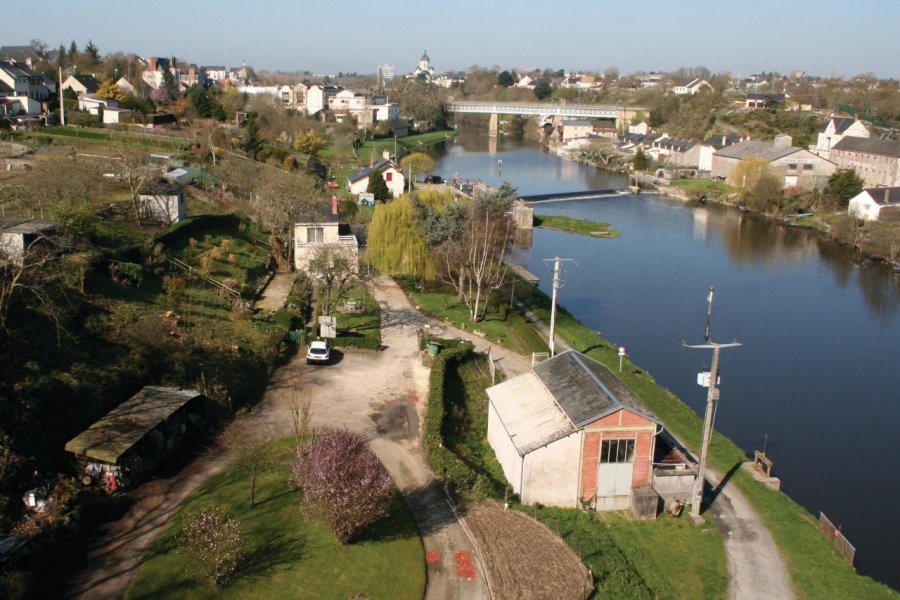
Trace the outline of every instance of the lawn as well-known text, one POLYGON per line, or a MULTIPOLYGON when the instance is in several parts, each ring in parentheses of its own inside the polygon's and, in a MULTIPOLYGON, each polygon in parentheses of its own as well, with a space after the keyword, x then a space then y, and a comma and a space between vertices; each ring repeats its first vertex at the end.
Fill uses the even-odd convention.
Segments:
POLYGON ((615 238, 621 235, 619 231, 611 227, 609 223, 580 219, 564 216, 538 215, 534 215, 534 226, 557 230, 595 237, 608 238, 615 238))
MULTIPOLYGON (((321 152, 321 156, 333 162, 346 164, 368 163, 370 157, 380 158, 384 150, 388 150, 393 155, 395 150, 400 154, 424 148, 433 144, 458 135, 455 130, 442 130, 399 138, 388 137, 364 142, 358 150, 355 158, 352 153, 352 148, 348 142, 342 142, 337 145, 328 146, 321 152)), ((356 170, 345 167, 340 172, 336 171, 336 175, 342 175, 346 169, 348 173, 356 170)))
POLYGON ((258 483, 256 508, 249 506, 249 484, 245 476, 229 471, 215 478, 197 492, 169 522, 156 541, 134 579, 126 597, 132 600, 156 598, 297 598, 346 600, 358 594, 373 599, 419 599, 423 597, 425 584, 424 552, 414 521, 401 497, 397 495, 390 515, 377 523, 348 545, 342 547, 324 524, 305 520, 299 512, 299 494, 289 488, 287 481, 290 471, 287 461, 279 469, 267 475, 258 483), (233 580, 218 590, 208 590, 193 578, 194 568, 188 559, 175 551, 174 539, 184 515, 212 504, 221 504, 242 524, 249 556, 239 567, 233 580))
POLYGON ((724 183, 705 179, 682 179, 672 183, 689 193, 704 194, 716 194, 722 196, 737 192, 737 188, 724 183))
MULTIPOLYGON (((518 312, 508 309, 508 304, 495 293, 484 319, 476 324, 472 323, 466 303, 458 301, 455 291, 448 287, 437 283, 429 283, 424 291, 417 289, 411 280, 398 280, 419 310, 459 328, 483 332, 485 338, 512 350, 526 354, 546 350, 546 343, 525 320, 518 312)), ((516 292, 529 285, 516 281, 516 292)))

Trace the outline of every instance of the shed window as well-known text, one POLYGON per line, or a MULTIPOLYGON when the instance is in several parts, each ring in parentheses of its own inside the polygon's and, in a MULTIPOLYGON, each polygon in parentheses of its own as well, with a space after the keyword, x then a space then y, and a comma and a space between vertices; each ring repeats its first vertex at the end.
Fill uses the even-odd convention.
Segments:
POLYGON ((606 463, 629 463, 633 462, 635 441, 634 439, 614 439, 602 441, 601 454, 601 462, 606 463))
POLYGON ((813 164, 804 164, 803 167, 804 170, 813 170, 814 166, 813 164))

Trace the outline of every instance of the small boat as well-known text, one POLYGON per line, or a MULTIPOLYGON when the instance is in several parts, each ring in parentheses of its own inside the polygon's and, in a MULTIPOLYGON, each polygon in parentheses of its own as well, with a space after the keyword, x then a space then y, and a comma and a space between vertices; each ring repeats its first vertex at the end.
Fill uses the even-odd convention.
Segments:
POLYGON ((742 202, 742 203, 739 204, 737 208, 742 212, 747 212, 748 210, 747 204, 742 202))
POLYGON ((896 273, 900 274, 900 263, 896 262, 893 265, 892 269, 894 273, 896 273))

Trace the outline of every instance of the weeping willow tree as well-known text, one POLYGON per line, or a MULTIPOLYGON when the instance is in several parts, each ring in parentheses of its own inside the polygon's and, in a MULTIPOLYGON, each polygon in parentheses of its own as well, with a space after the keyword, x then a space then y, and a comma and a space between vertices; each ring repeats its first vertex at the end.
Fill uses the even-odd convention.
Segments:
POLYGON ((370 223, 368 235, 368 247, 365 258, 367 262, 383 273, 392 276, 412 276, 419 280, 433 280, 435 276, 435 266, 433 257, 424 237, 421 226, 410 199, 404 196, 392 202, 377 207, 370 223))

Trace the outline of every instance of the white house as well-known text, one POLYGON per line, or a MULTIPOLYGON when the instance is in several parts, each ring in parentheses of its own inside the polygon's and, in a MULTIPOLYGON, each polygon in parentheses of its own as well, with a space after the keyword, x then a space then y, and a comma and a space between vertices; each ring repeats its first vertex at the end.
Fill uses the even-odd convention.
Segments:
POLYGON ((123 94, 133 95, 137 92, 136 88, 129 80, 124 77, 120 77, 115 83, 115 84, 123 94))
POLYGON ((148 68, 140 73, 143 81, 153 89, 157 89, 162 86, 164 78, 164 74, 167 69, 170 72, 176 85, 180 85, 181 74, 177 67, 175 59, 159 58, 152 56, 148 58, 148 68))
POLYGON ((848 214, 864 220, 875 221, 895 221, 900 220, 900 187, 888 187, 884 188, 867 188, 849 200, 848 214))
POLYGON ((405 178, 401 170, 387 157, 383 157, 377 161, 370 167, 358 171, 349 175, 347 185, 348 189, 352 194, 357 195, 367 191, 370 175, 377 170, 381 172, 387 186, 394 198, 398 197, 403 193, 405 184, 405 178))
POLYGON ((65 79, 62 85, 63 90, 71 89, 80 97, 87 94, 95 94, 99 91, 100 83, 94 76, 74 74, 65 79))
POLYGON ((48 101, 52 92, 45 82, 44 77, 31 71, 25 64, 5 61, 0 61, 0 99, 9 99, 5 113, 24 113, 30 115, 40 115, 43 111, 43 103, 48 101))
POLYGON ((184 187, 164 180, 157 180, 147 184, 140 190, 139 203, 141 218, 161 222, 166 225, 174 224, 186 218, 186 196, 184 187))
POLYGON ((338 88, 331 85, 317 84, 309 87, 306 94, 306 110, 308 114, 313 115, 329 107, 329 99, 338 93, 338 88))
POLYGON ((523 503, 568 507, 593 507, 597 510, 626 510, 631 508, 634 491, 651 485, 656 439, 663 423, 606 366, 574 350, 568 350, 532 367, 531 371, 488 388, 488 440, 496 455, 506 478, 523 503))
POLYGON ((816 145, 810 148, 810 150, 826 157, 832 148, 847 136, 862 138, 870 138, 870 132, 860 120, 849 117, 833 116, 819 129, 816 145))
POLYGON ((88 112, 93 115, 99 115, 101 110, 105 110, 108 108, 117 108, 118 104, 116 101, 95 96, 91 94, 84 94, 78 97, 78 108, 79 110, 88 112))
POLYGON ((705 79, 695 78, 689 80, 685 79, 678 82, 672 89, 672 93, 678 95, 695 95, 702 91, 711 92, 715 89, 705 79))
POLYGON ((354 267, 358 256, 358 241, 348 226, 339 223, 338 198, 333 196, 330 211, 324 210, 318 219, 295 223, 294 228, 294 268, 299 271, 308 271, 310 262, 318 252, 326 251, 343 253, 352 260, 354 267))

